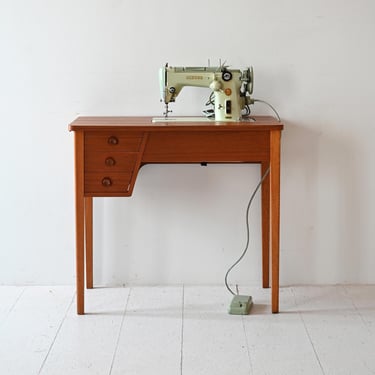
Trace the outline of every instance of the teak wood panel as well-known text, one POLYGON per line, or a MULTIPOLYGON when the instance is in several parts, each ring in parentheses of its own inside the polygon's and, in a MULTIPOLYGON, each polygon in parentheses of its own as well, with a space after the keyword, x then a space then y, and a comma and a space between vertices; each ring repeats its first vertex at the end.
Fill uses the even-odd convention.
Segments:
POLYGON ((86 197, 95 196, 102 197, 121 196, 126 197, 131 195, 140 166, 144 147, 147 140, 147 133, 141 132, 115 130, 113 131, 92 131, 84 132, 84 193, 86 197))
POLYGON ((85 146, 86 150, 91 151, 91 150, 98 151, 116 151, 135 152, 140 150, 142 142, 143 137, 143 133, 135 132, 125 132, 117 130, 118 131, 104 132, 87 132, 85 135, 85 146))
POLYGON ((136 163, 139 156, 138 153, 132 152, 123 152, 101 151, 91 151, 85 150, 85 172, 95 172, 99 171, 111 173, 114 172, 120 172, 133 171, 136 163))
POLYGON ((269 132, 264 132, 260 131, 255 133, 236 131, 230 132, 216 131, 211 131, 189 132, 172 131, 160 133, 150 131, 149 140, 146 145, 142 159, 142 163, 195 162, 260 162, 264 160, 269 160, 269 132))
POLYGON ((127 194, 130 188, 131 179, 134 171, 126 171, 126 172, 106 174, 104 173, 85 173, 85 193, 95 195, 96 192, 102 196, 106 194, 110 197, 112 193, 122 193, 127 194))
POLYGON ((153 131, 160 132, 172 130, 181 130, 183 133, 189 130, 196 131, 211 131, 215 129, 219 129, 223 131, 240 130, 256 131, 261 130, 271 131, 274 130, 282 130, 284 125, 271 116, 253 116, 249 121, 231 122, 217 122, 213 121, 193 122, 189 121, 185 122, 164 122, 152 123, 152 118, 147 116, 99 116, 95 117, 85 116, 80 116, 73 121, 69 126, 69 131, 76 131, 80 130, 100 132, 99 131, 129 130, 141 132, 144 131, 153 131))

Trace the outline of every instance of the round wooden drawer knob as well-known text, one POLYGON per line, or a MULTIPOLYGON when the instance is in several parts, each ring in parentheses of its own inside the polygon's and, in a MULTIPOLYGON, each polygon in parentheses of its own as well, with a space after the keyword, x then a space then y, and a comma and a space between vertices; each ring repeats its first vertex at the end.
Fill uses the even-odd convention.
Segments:
POLYGON ((108 143, 111 145, 117 145, 119 142, 118 138, 114 136, 110 136, 108 139, 108 143))
POLYGON ((110 187, 112 184, 112 182, 110 178, 108 177, 106 177, 102 179, 102 185, 106 187, 110 187))
POLYGON ((115 165, 116 163, 115 159, 111 157, 107 157, 105 160, 105 165, 110 167, 115 165))

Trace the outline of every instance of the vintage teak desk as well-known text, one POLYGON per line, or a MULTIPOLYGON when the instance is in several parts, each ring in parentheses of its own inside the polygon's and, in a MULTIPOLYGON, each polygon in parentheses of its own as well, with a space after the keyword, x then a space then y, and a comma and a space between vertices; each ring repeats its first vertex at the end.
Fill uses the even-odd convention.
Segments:
POLYGON ((270 173, 263 183, 261 191, 262 213, 262 269, 263 287, 269 288, 270 253, 271 255, 271 278, 272 312, 276 314, 279 310, 279 230, 280 184, 280 141, 283 125, 272 117, 264 116, 255 116, 253 122, 164 122, 152 123, 152 117, 79 117, 69 125, 69 130, 75 132, 75 195, 76 217, 76 264, 77 314, 84 314, 85 264, 86 266, 86 288, 93 288, 93 197, 131 197, 139 170, 144 164, 157 163, 259 163, 262 176, 270 165, 270 173))

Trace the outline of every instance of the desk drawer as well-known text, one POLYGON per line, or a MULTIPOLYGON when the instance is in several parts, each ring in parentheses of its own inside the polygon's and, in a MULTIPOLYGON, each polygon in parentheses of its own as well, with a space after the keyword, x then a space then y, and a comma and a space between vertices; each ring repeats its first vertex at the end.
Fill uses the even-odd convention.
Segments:
POLYGON ((128 171, 130 172, 134 170, 138 157, 138 153, 132 152, 116 152, 104 151, 92 152, 85 150, 85 172, 97 172, 101 171, 110 173, 115 172, 124 172, 128 171))
MULTIPOLYGON (((210 131, 186 131, 182 133, 176 131, 154 132, 150 133, 142 158, 142 162, 146 163, 163 162, 170 163, 177 162, 181 163, 186 162, 212 162, 217 163, 242 162, 259 162, 269 160, 270 150, 270 136, 268 131, 255 131, 251 132, 241 131, 232 131, 212 130, 210 131)), ((220 129, 221 125, 216 127, 220 129)))
POLYGON ((137 133, 119 132, 113 131, 115 132, 89 132, 85 133, 85 148, 88 152, 93 151, 113 151, 132 152, 136 152, 140 150, 143 137, 143 133, 137 133))
POLYGON ((85 176, 84 187, 85 193, 91 194, 95 193, 99 193, 103 194, 108 193, 108 194, 115 193, 125 193, 129 191, 132 174, 130 170, 129 172, 119 173, 113 173, 109 174, 103 173, 86 173, 85 176))

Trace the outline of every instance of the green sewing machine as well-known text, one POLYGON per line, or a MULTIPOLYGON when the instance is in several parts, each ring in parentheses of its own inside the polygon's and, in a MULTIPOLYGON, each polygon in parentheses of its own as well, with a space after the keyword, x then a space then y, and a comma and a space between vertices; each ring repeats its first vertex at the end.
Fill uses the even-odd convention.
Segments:
MULTIPOLYGON (((228 66, 222 65, 215 67, 171 67, 166 64, 160 71, 159 76, 162 101, 165 103, 164 117, 153 119, 154 122, 163 121, 188 121, 189 117, 169 117, 169 103, 175 102, 183 87, 187 86, 202 87, 206 87, 212 90, 210 97, 207 104, 213 106, 213 109, 204 111, 206 116, 199 119, 205 119, 219 121, 241 121, 244 110, 246 114, 250 114, 249 105, 254 103, 253 99, 249 96, 253 93, 253 68, 248 68, 242 71, 238 69, 229 69, 228 66)), ((196 121, 196 117, 190 119, 196 121)))

